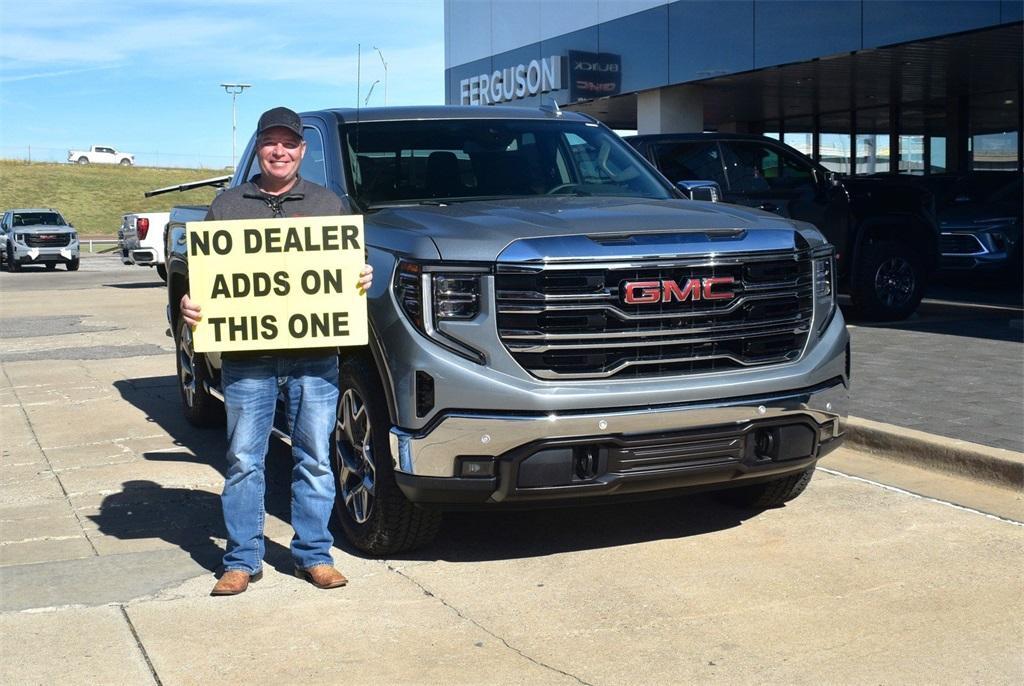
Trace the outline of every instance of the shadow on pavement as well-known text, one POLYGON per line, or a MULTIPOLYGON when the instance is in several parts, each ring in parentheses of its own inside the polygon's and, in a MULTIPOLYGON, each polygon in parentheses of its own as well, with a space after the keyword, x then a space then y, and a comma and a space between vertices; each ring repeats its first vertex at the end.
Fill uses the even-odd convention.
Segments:
POLYGON ((718 502, 706 493, 658 499, 519 511, 463 511, 447 512, 440 532, 435 542, 427 548, 395 557, 404 560, 443 560, 451 562, 470 562, 538 557, 561 553, 631 545, 653 541, 688 538, 733 528, 758 513, 748 510, 740 510, 718 502))
POLYGON ((1024 330, 1020 325, 1021 317, 1014 318, 1007 315, 1000 315, 987 317, 966 313, 960 316, 951 316, 937 317, 924 314, 917 314, 902 322, 855 322, 859 327, 868 328, 912 331, 995 341, 1014 342, 1024 342, 1024 330), (1012 324, 1015 318, 1017 325, 1012 324))
MULTIPOLYGON (((721 504, 705 493, 667 498, 528 510, 448 512, 436 541, 430 546, 395 559, 469 561, 525 558, 579 550, 596 549, 701 535, 735 527, 756 513, 721 504)), ((211 570, 219 563, 220 549, 209 538, 224 536, 219 497, 205 492, 164 488, 152 482, 127 482, 124 490, 105 499, 101 512, 103 532, 125 538, 158 537, 181 546, 211 570), (139 502, 136 491, 145 492, 143 511, 136 504, 130 522, 124 506, 139 502), (166 502, 177 504, 168 510, 166 502)), ((226 442, 223 429, 201 430, 191 426, 181 415, 176 376, 123 380, 115 384, 125 400, 140 409, 187 451, 145 453, 145 460, 207 464, 224 474, 226 442)), ((266 506, 268 514, 290 523, 290 450, 286 443, 272 437, 266 464, 267 493, 266 506)), ((266 562, 283 573, 292 573, 290 550, 268 540, 266 562)), ((350 545, 332 517, 332 528, 336 547, 354 556, 365 556, 350 545)))
POLYGON ((104 287, 119 289, 127 289, 131 290, 138 289, 153 289, 157 288, 162 289, 166 287, 162 281, 155 281, 143 283, 142 282, 122 283, 113 283, 101 284, 104 287))
MULTIPOLYGON (((219 567, 223 549, 211 539, 226 537, 219 495, 195 489, 165 487, 152 481, 130 481, 124 483, 122 491, 104 498, 99 516, 95 518, 103 533, 125 539, 158 538, 179 546, 204 567, 213 571, 219 567)), ((199 429, 189 424, 182 415, 176 376, 121 380, 114 383, 123 399, 144 412, 147 418, 170 435, 175 445, 187 449, 182 451, 158 451, 144 453, 143 459, 161 462, 185 462, 211 466, 223 476, 226 470, 226 436, 223 428, 199 429)), ((282 442, 272 439, 266 462, 266 513, 290 523, 290 452, 282 442)), ((288 547, 267 539, 265 562, 281 572, 291 574, 294 567, 288 547)))

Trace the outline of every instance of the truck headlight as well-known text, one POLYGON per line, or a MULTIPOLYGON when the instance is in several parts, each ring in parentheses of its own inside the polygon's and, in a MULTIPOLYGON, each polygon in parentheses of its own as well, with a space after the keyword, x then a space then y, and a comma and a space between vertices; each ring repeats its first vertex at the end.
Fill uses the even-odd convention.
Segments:
POLYGON ((16 233, 15 236, 15 241, 21 243, 26 243, 27 238, 27 234, 23 233, 16 233))
POLYGON ((831 245, 826 252, 818 252, 813 259, 813 276, 815 307, 815 312, 819 320, 818 334, 821 335, 832 321, 836 311, 835 264, 834 249, 831 245))
POLYGON ((445 321, 469 321, 477 317, 480 311, 480 278, 484 272, 468 268, 457 271, 447 267, 435 267, 401 260, 396 271, 393 288, 395 298, 408 319, 419 332, 445 348, 472 361, 483 364, 485 359, 483 354, 442 331, 445 321))

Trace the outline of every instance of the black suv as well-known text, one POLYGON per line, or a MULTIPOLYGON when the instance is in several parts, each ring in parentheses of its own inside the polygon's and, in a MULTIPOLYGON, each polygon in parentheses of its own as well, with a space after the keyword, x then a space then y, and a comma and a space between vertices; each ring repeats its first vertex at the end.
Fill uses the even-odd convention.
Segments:
POLYGON ((929 276, 938 264, 937 233, 933 194, 910 181, 894 177, 840 177, 788 146, 767 137, 735 134, 702 133, 698 134, 666 134, 628 137, 627 141, 653 163, 671 182, 708 181, 719 185, 723 201, 752 207, 814 224, 836 248, 840 288, 850 293, 858 315, 875 320, 901 320, 915 311, 924 293, 929 276))

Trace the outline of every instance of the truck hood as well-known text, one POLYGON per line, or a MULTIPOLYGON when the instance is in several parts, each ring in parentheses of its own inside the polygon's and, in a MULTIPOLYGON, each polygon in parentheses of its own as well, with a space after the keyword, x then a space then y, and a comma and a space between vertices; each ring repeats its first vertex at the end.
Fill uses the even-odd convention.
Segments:
MULTIPOLYGON (((398 243, 412 247, 429 238, 444 261, 494 261, 498 258, 532 260, 543 259, 548 251, 569 240, 566 252, 580 259, 609 257, 601 246, 610 242, 631 244, 625 252, 634 257, 760 250, 783 250, 821 245, 825 241, 812 225, 782 218, 777 215, 727 204, 681 200, 657 200, 637 198, 550 197, 455 203, 444 206, 423 205, 382 209, 364 218, 368 244, 387 249, 398 243), (614 241, 600 240, 614 236, 614 241)), ((429 257, 421 248, 414 256, 429 257)))
POLYGON ((57 226, 51 225, 22 225, 14 227, 11 231, 15 233, 52 234, 74 232, 74 228, 64 225, 57 226))

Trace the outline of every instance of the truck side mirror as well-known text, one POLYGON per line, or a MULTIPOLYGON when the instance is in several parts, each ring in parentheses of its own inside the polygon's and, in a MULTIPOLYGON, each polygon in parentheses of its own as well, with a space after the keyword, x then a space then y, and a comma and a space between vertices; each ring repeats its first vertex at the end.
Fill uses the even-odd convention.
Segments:
POLYGON ((720 186, 717 182, 709 180, 686 180, 682 181, 678 181, 676 185, 688 199, 715 202, 721 201, 722 193, 720 186))

